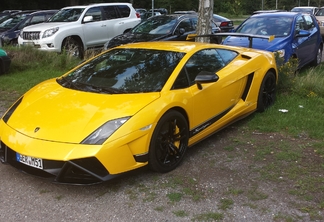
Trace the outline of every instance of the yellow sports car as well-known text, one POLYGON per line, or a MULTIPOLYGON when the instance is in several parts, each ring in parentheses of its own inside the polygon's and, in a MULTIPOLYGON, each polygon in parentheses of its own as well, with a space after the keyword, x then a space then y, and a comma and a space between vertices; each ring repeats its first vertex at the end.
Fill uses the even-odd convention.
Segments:
POLYGON ((58 183, 89 184, 105 181, 123 173, 148 165, 153 170, 159 172, 167 172, 176 168, 184 158, 187 148, 235 121, 255 111, 263 111, 274 103, 278 76, 274 54, 265 51, 214 44, 174 41, 176 42, 157 42, 128 44, 108 50, 78 66, 61 77, 45 81, 34 87, 22 96, 3 116, 0 122, 0 160, 28 173, 51 178, 58 183))

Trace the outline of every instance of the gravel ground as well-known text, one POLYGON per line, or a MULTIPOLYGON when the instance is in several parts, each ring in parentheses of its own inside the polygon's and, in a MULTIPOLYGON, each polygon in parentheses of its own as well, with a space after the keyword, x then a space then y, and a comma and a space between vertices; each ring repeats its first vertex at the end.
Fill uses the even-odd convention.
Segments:
MULTIPOLYGON (((106 183, 88 186, 78 186, 54 184, 46 180, 25 174, 8 165, 0 164, 1 183, 0 188, 0 221, 125 221, 240 221, 244 222, 263 221, 318 221, 322 220, 312 219, 307 211, 301 210, 301 206, 310 206, 316 204, 312 201, 302 200, 296 196, 288 194, 288 190, 294 185, 286 180, 282 183, 262 180, 256 169, 262 165, 253 163, 251 156, 247 155, 247 149, 252 149, 256 146, 258 141, 281 141, 287 138, 274 134, 255 134, 242 132, 240 125, 234 125, 190 148, 183 163, 175 170, 166 174, 158 174, 145 169, 134 172, 106 183), (246 143, 239 146, 233 142, 233 138, 238 138, 242 136, 250 138, 255 144, 246 143), (223 147, 230 147, 235 146, 234 150, 230 153, 223 147)), ((319 210, 317 218, 324 218, 324 213, 319 210)), ((0 103, 0 115, 4 113, 4 109, 0 103)), ((304 141, 290 141, 294 143, 303 143, 304 141)))

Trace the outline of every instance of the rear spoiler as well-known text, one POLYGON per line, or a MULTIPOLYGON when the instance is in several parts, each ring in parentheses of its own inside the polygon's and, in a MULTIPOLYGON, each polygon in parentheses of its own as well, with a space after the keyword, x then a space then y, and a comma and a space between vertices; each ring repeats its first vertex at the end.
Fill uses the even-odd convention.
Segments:
POLYGON ((198 37, 209 37, 226 36, 226 37, 229 36, 243 37, 247 37, 249 41, 249 48, 252 48, 252 43, 254 38, 257 38, 266 39, 270 42, 276 37, 273 35, 268 36, 266 35, 258 35, 242 33, 233 33, 229 32, 227 33, 219 33, 203 35, 192 34, 188 34, 186 40, 190 41, 198 37))

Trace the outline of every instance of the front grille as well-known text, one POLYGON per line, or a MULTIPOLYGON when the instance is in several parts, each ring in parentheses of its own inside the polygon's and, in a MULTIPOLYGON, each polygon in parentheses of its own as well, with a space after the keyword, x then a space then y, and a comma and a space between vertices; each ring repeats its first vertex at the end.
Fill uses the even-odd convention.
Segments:
POLYGON ((24 40, 36 40, 40 39, 40 32, 23 32, 23 36, 22 36, 24 40))

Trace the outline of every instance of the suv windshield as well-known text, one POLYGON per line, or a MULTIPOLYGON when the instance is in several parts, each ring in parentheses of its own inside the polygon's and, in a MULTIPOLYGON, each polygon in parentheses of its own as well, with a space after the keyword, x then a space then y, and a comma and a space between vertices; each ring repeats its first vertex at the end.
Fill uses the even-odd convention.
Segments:
POLYGON ((84 10, 84 8, 70 8, 68 9, 63 9, 58 12, 47 21, 50 22, 70 22, 77 21, 79 18, 81 14, 84 10))
POLYGON ((170 33, 178 20, 173 17, 169 16, 159 16, 146 20, 142 22, 132 30, 132 33, 137 34, 147 34, 164 35, 170 33))
POLYGON ((71 73, 58 79, 56 81, 64 87, 84 91, 113 94, 124 93, 135 93, 156 92, 160 91, 179 62, 184 55, 184 53, 166 51, 142 49, 114 49, 89 62, 71 73))

